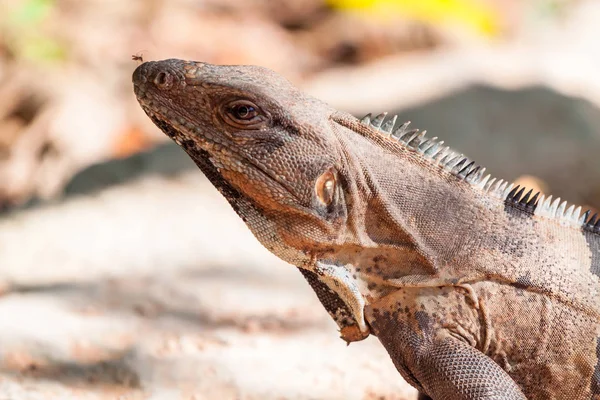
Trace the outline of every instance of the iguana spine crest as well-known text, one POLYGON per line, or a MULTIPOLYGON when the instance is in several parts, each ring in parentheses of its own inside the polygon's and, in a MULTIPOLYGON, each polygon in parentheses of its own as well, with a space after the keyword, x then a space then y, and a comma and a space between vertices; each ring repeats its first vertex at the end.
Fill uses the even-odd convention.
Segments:
POLYGON ((594 233, 600 233, 600 221, 595 214, 590 218, 591 210, 582 213, 582 207, 569 204, 559 198, 554 199, 539 192, 532 196, 533 188, 524 194, 526 188, 500 179, 492 178, 490 174, 484 175, 486 168, 477 165, 462 154, 454 151, 447 146, 442 146, 445 141, 437 141, 437 137, 425 139, 426 131, 420 131, 416 129, 408 129, 410 121, 401 124, 396 127, 397 114, 385 121, 388 113, 384 112, 372 118, 372 114, 368 114, 359 121, 364 124, 378 131, 386 138, 396 141, 409 150, 418 152, 428 161, 440 166, 451 174, 513 207, 523 212, 550 219, 554 219, 562 225, 581 228, 594 233))

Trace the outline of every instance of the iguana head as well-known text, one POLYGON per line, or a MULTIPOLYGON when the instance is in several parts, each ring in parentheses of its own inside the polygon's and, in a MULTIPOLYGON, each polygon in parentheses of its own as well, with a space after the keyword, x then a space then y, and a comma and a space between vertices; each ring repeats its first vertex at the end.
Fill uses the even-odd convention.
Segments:
POLYGON ((365 134, 376 132, 348 114, 340 113, 322 102, 302 93, 281 76, 265 68, 250 66, 221 66, 172 59, 141 64, 133 74, 134 90, 141 106, 155 124, 184 149, 229 202, 262 244, 280 258, 298 266, 340 328, 346 341, 359 340, 369 335, 362 309, 372 292, 383 293, 382 276, 385 272, 384 265, 395 266, 402 257, 389 252, 411 253, 408 270, 419 266, 422 257, 414 252, 408 236, 396 230, 402 229, 384 208, 390 203, 377 194, 377 183, 367 178, 387 174, 391 183, 394 172, 390 167, 384 174, 372 174, 361 160, 365 155, 385 166, 385 160, 373 159, 380 153, 390 162, 395 162, 379 143, 369 140, 358 143, 365 134), (368 277, 371 273, 380 275, 373 280, 368 277), (394 264, 386 263, 387 259, 394 259, 394 264))
POLYGON ((252 66, 217 66, 203 63, 177 60, 144 63, 135 70, 133 77, 135 92, 143 109, 162 130, 185 149, 246 222, 262 243, 277 253, 282 241, 286 242, 285 254, 276 254, 296 263, 318 249, 324 249, 338 242, 346 220, 345 194, 340 183, 340 151, 333 135, 327 133, 332 129, 328 118, 334 110, 323 103, 300 92, 281 76, 265 68, 252 66), (291 255, 290 248, 298 250, 291 255))

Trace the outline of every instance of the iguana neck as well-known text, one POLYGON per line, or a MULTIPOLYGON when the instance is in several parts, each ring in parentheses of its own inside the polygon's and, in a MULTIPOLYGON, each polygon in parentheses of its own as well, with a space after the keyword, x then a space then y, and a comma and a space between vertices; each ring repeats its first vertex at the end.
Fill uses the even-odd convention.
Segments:
MULTIPOLYGON (((437 279, 441 272, 454 275, 445 264, 443 270, 441 263, 466 241, 470 239, 463 234, 450 234, 454 232, 463 232, 470 223, 476 210, 482 207, 468 200, 469 187, 465 187, 435 171, 435 167, 420 162, 417 155, 398 147, 389 147, 377 142, 375 138, 363 133, 360 125, 343 124, 333 128, 344 152, 344 169, 349 176, 347 189, 349 193, 348 230, 344 243, 362 248, 355 256, 362 258, 357 264, 370 266, 372 271, 378 270, 382 277, 386 279, 415 275, 437 279), (374 254, 378 254, 376 262, 368 260, 374 254)), ((352 251, 343 251, 337 256, 349 262, 346 258, 351 258, 352 251)))
POLYGON ((572 226, 565 226, 565 219, 540 217, 524 205, 513 206, 510 197, 503 199, 493 195, 425 158, 420 154, 383 137, 351 117, 341 115, 333 120, 340 126, 335 130, 346 153, 350 171, 354 171, 353 181, 362 187, 355 189, 364 196, 361 201, 352 201, 353 208, 349 214, 351 233, 365 244, 383 249, 379 262, 368 264, 363 256, 361 265, 371 265, 370 275, 378 275, 389 284, 395 279, 399 285, 438 285, 491 280, 556 297, 560 301, 598 317, 594 311, 599 305, 595 282, 600 275, 600 235, 572 226), (575 290, 565 294, 564 281, 569 281, 567 286, 575 290), (404 247, 404 253, 397 250, 404 247))

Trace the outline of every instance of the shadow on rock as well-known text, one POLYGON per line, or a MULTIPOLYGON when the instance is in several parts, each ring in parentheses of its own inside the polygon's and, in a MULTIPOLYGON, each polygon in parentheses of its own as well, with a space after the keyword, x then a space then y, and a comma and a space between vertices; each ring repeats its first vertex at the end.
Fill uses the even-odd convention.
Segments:
POLYGON ((128 366, 126 360, 128 351, 111 359, 98 361, 93 363, 81 363, 73 361, 58 361, 50 359, 40 359, 24 354, 20 356, 19 361, 15 361, 16 355, 5 356, 2 361, 0 371, 4 374, 16 375, 23 378, 30 379, 55 381, 71 387, 110 387, 128 389, 140 388, 140 379, 136 372, 128 366))
MULTIPOLYGON (((201 281, 205 286, 211 286, 236 289, 230 286, 252 286, 262 296, 271 296, 262 292, 277 285, 277 279, 266 284, 260 278, 254 283, 250 273, 248 280, 240 278, 237 274, 224 272, 219 267, 199 270, 186 270, 169 280, 148 276, 130 276, 117 279, 107 279, 96 282, 80 283, 57 283, 13 286, 7 293, 31 296, 41 296, 59 301, 66 308, 78 314, 106 316, 110 314, 117 316, 133 317, 156 321, 157 325, 167 323, 172 327, 178 326, 183 329, 215 330, 232 328, 245 332, 293 333, 311 329, 323 327, 328 320, 324 314, 322 319, 312 317, 308 318, 301 313, 293 310, 278 312, 255 314, 240 307, 231 310, 215 309, 212 305, 220 298, 202 294, 201 281)), ((285 282, 278 283, 285 286, 285 282)))

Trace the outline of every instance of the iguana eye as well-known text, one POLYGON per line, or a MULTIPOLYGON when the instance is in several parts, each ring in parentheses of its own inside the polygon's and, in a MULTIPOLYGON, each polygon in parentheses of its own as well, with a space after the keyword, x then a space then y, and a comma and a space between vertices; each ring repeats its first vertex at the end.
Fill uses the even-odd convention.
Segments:
POLYGON ((247 104, 237 104, 232 107, 232 112, 237 119, 242 120, 251 120, 259 114, 256 109, 253 105, 247 104))
POLYGON ((226 104, 222 112, 225 122, 237 128, 248 129, 256 129, 262 125, 262 124, 267 118, 257 105, 248 100, 236 100, 226 104))
POLYGON ((334 196, 335 192, 336 184, 335 176, 331 170, 328 170, 320 176, 317 180, 315 185, 315 189, 317 196, 321 203, 327 206, 333 201, 334 196))

